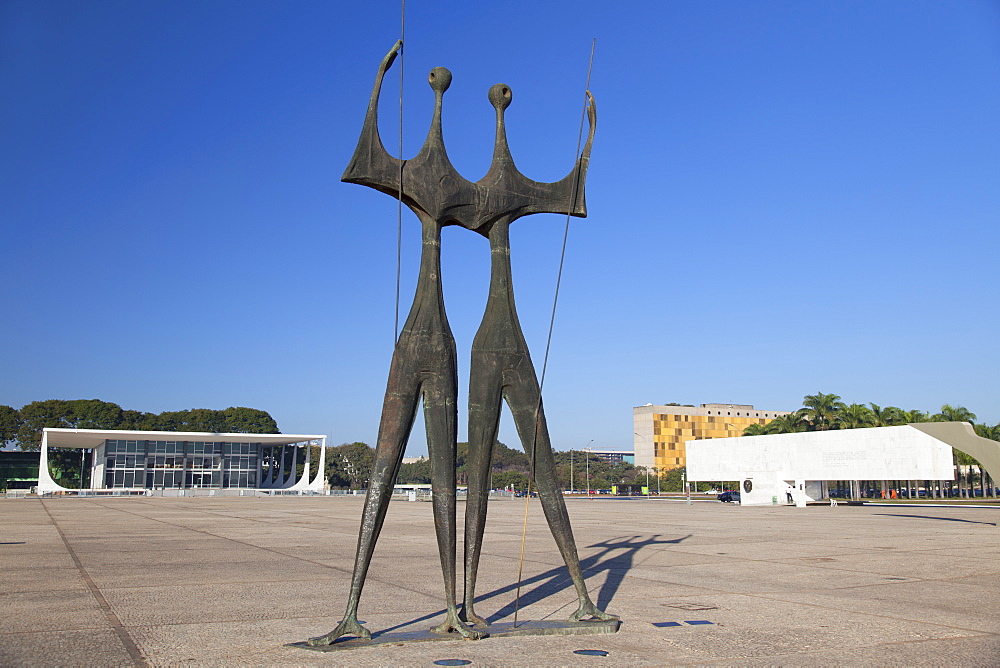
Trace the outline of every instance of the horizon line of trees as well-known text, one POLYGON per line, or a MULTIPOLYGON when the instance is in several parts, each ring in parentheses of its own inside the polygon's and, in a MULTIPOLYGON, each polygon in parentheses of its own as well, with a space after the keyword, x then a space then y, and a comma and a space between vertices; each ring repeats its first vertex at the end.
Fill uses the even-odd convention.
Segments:
POLYGON ((32 402, 18 409, 0 404, 0 447, 12 443, 24 451, 36 451, 40 449, 42 429, 46 427, 55 428, 158 431, 236 433, 279 433, 277 423, 266 411, 244 407, 231 407, 220 410, 201 408, 155 413, 124 409, 117 404, 96 399, 63 400, 53 399, 32 402))
MULTIPOLYGON (((610 463, 590 453, 574 450, 553 452, 558 483, 564 489, 586 489, 588 469, 590 490, 606 489, 616 485, 645 486, 647 482, 646 468, 627 463, 610 463)), ((367 487, 374 460, 374 449, 363 442, 353 442, 327 448, 325 475, 333 489, 363 489, 367 487)), ((530 467, 528 457, 523 451, 509 447, 498 441, 494 446, 490 472, 489 488, 523 490, 528 488, 530 467)), ((429 484, 431 480, 430 460, 426 457, 414 462, 401 464, 397 484, 429 484)), ((681 491, 683 468, 662 469, 658 480, 656 469, 650 468, 648 479, 651 490, 669 491, 681 491)), ((456 484, 467 485, 468 443, 457 443, 456 468, 456 484)), ((312 457, 318 457, 318 448, 312 457)))
POLYGON ((803 397, 803 407, 777 418, 765 424, 751 424, 743 431, 743 435, 760 435, 903 425, 912 423, 957 421, 970 423, 978 435, 995 440, 1000 440, 1000 424, 992 426, 976 422, 977 416, 965 407, 944 404, 938 413, 931 413, 918 410, 906 410, 893 406, 882 407, 874 403, 862 404, 842 402, 840 395, 819 393, 803 397))

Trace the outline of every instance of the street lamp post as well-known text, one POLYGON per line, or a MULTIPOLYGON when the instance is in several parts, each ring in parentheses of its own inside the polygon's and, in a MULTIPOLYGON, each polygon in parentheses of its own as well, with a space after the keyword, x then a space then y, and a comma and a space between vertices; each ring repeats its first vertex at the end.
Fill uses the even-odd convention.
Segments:
POLYGON ((571 481, 570 490, 571 493, 575 493, 574 477, 573 464, 573 450, 571 447, 570 454, 571 452, 570 471, 570 483, 571 481))
POLYGON ((594 439, 591 439, 588 444, 588 446, 583 450, 587 453, 586 456, 586 466, 587 488, 587 492, 588 498, 591 498, 590 478, 589 471, 590 449, 589 445, 593 443, 594 439))

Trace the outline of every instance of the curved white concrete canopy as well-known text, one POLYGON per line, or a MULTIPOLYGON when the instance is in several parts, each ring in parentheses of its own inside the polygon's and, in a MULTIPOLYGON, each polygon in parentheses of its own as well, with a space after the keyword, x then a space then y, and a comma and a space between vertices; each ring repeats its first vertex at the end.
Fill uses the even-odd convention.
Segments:
POLYGON ((975 432, 973 426, 967 422, 930 422, 926 423, 912 423, 908 425, 933 437, 975 458, 995 481, 1000 481, 1000 442, 978 436, 975 432))
POLYGON ((72 448, 98 448, 106 439, 182 441, 199 441, 247 443, 260 443, 264 445, 287 445, 308 441, 326 439, 325 435, 279 434, 221 433, 205 432, 102 430, 54 428, 45 428, 49 447, 72 448))

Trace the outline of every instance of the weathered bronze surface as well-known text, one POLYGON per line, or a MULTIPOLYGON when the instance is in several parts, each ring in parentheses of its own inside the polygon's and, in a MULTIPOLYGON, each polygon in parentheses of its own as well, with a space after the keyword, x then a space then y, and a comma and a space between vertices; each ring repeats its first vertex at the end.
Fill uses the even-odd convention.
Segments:
POLYGON ((488 475, 502 396, 512 409, 522 442, 529 453, 545 513, 580 597, 580 606, 570 619, 579 620, 589 616, 612 620, 592 604, 584 584, 565 505, 556 484, 549 441, 540 402, 539 387, 517 319, 510 282, 508 225, 519 217, 533 213, 550 212, 586 216, 583 187, 596 120, 592 98, 588 111, 590 126, 586 147, 574 170, 565 179, 552 184, 530 181, 516 170, 507 147, 503 114, 511 99, 510 88, 499 83, 490 89, 489 98, 497 112, 497 130, 493 164, 487 174, 475 184, 464 179, 451 164, 444 146, 441 123, 443 95, 451 83, 451 72, 438 66, 428 77, 436 99, 431 127, 422 148, 413 159, 404 161, 389 156, 378 135, 377 110, 382 81, 402 45, 398 41, 380 64, 358 146, 341 180, 364 185, 401 199, 417 215, 423 230, 421 262, 413 305, 395 347, 384 400, 373 469, 365 503, 346 615, 331 633, 307 641, 311 647, 327 646, 345 634, 367 639, 372 635, 357 622, 357 609, 376 541, 381 529, 419 400, 423 400, 428 449, 432 469, 433 511, 445 587, 447 609, 445 622, 431 630, 476 639, 486 635, 462 621, 456 607, 456 561, 455 464, 457 437, 457 375, 455 343, 445 314, 440 277, 441 227, 459 225, 489 237, 493 256, 491 285, 486 314, 474 344, 470 390, 470 480, 466 528, 466 620, 483 626, 486 622, 473 613, 472 604, 485 518, 488 475))
POLYGON ((457 372, 455 343, 445 314, 440 277, 440 249, 441 227, 457 223, 450 215, 452 189, 446 181, 455 172, 445 154, 441 129, 442 98, 452 79, 449 71, 436 67, 428 77, 435 94, 435 109, 430 131, 420 152, 411 160, 402 162, 386 153, 378 134, 377 109, 382 80, 397 54, 402 42, 396 43, 380 64, 357 149, 341 180, 361 184, 400 198, 416 214, 422 225, 422 252, 415 297, 393 353, 376 446, 375 460, 365 503, 351 587, 345 617, 331 633, 309 640, 310 645, 328 645, 345 633, 369 639, 371 634, 357 622, 357 608, 377 539, 380 532, 419 402, 422 397, 427 441, 432 470, 433 511, 446 594, 446 620, 433 630, 442 633, 454 631, 469 639, 483 636, 459 619, 456 604, 455 462, 457 437, 457 372))
POLYGON ((571 174, 556 183, 540 183, 529 180, 518 171, 511 156, 506 137, 504 114, 512 99, 508 86, 498 83, 489 90, 489 98, 496 110, 496 131, 493 161, 488 173, 478 184, 490 189, 491 220, 474 229, 489 238, 491 249, 491 284, 485 314, 472 346, 469 406, 469 473, 465 536, 465 592, 462 618, 480 628, 487 622, 474 613, 475 588, 487 512, 489 472, 498 431, 502 401, 508 402, 522 445, 526 451, 547 522, 576 588, 580 604, 569 620, 578 621, 592 617, 603 620, 618 619, 597 609, 587 592, 563 496, 557 482, 554 462, 537 378, 516 312, 510 264, 509 224, 530 213, 561 213, 585 218, 584 184, 596 125, 596 106, 588 91, 589 134, 582 154, 571 174))

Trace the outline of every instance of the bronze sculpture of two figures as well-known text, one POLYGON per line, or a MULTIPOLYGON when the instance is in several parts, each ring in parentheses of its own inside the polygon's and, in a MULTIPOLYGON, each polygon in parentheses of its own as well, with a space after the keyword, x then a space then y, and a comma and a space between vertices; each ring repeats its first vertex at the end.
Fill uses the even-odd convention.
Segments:
POLYGON ((510 88, 500 83, 490 88, 489 99, 496 110, 496 134, 493 161, 488 173, 475 184, 464 179, 452 166, 444 146, 441 123, 442 99, 451 82, 451 73, 443 67, 432 70, 428 79, 436 97, 433 117, 428 136, 416 157, 405 161, 389 156, 380 139, 377 126, 377 108, 383 78, 403 43, 397 42, 380 64, 358 146, 341 180, 367 186, 400 199, 417 215, 422 227, 422 249, 415 299, 395 346, 382 412, 373 467, 364 509, 346 614, 334 631, 309 641, 312 646, 329 645, 344 634, 370 638, 369 632, 357 621, 357 607, 376 542, 383 523, 419 401, 422 396, 429 456, 432 470, 433 511, 446 594, 447 618, 432 631, 457 633, 472 639, 482 637, 486 621, 474 612, 475 585, 486 516, 490 464, 498 430, 502 401, 506 399, 528 458, 546 518, 576 589, 580 604, 569 620, 617 619, 599 610, 590 598, 583 577, 565 503, 556 480, 553 456, 541 403, 540 388, 517 317, 512 288, 508 227, 516 218, 535 213, 559 213, 585 217, 584 184, 596 122, 596 109, 588 91, 589 136, 572 173, 556 183, 537 183, 526 178, 516 169, 507 145, 503 114, 511 100, 510 88), (445 314, 440 275, 441 228, 456 224, 488 237, 491 250, 491 279, 485 315, 472 346, 469 409, 469 468, 465 534, 465 594, 461 614, 456 603, 456 513, 457 365, 456 346, 445 314))

